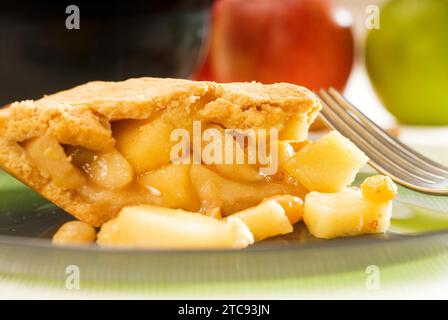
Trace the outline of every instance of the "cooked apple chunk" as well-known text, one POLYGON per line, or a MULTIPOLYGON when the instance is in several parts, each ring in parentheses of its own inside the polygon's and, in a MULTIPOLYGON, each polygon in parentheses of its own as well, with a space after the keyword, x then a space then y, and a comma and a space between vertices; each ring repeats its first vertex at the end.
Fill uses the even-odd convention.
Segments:
POLYGON ((301 198, 296 196, 286 195, 280 195, 278 196, 274 196, 267 199, 268 200, 276 201, 278 203, 282 206, 291 224, 294 224, 301 220, 303 216, 304 204, 301 198))
POLYGON ((192 165, 190 173, 192 182, 201 202, 201 210, 207 210, 212 209, 217 207, 221 209, 224 216, 228 215, 255 205, 261 202, 264 198, 275 195, 290 193, 292 188, 278 183, 268 182, 246 184, 230 180, 223 177, 202 165, 192 165))
POLYGON ((222 154, 224 155, 229 154, 233 154, 233 158, 228 165, 223 157, 223 160, 221 163, 215 163, 210 166, 214 171, 223 176, 232 180, 237 181, 247 182, 249 183, 266 181, 266 179, 259 171, 256 165, 250 164, 248 162, 248 157, 244 149, 243 149, 234 141, 234 146, 230 145, 226 145, 223 147, 222 154), (243 161, 237 162, 237 155, 239 151, 243 156, 243 161))
POLYGON ((162 165, 166 164, 170 162, 170 155, 171 149, 175 142, 170 142, 170 136, 174 126, 166 122, 160 117, 147 120, 127 120, 118 122, 113 124, 113 131, 117 148, 133 166, 137 174, 147 172, 158 168, 162 165))
POLYGON ((118 217, 104 224, 97 236, 97 243, 101 246, 133 247, 163 249, 171 249, 244 248, 253 243, 253 236, 247 226, 239 219, 220 220, 197 213, 152 206, 125 207, 120 213, 118 217))
POLYGON ((361 195, 358 191, 350 189, 345 189, 336 193, 328 193, 310 192, 305 199, 305 205, 303 218, 309 232, 316 237, 327 239, 338 237, 357 235, 362 233, 363 223, 363 212, 365 208, 365 202, 361 195))
POLYGON ((87 245, 92 244, 95 240, 96 236, 96 232, 94 228, 88 224, 80 221, 71 221, 62 225, 54 235, 51 242, 55 245, 87 245))
POLYGON ((367 156, 346 138, 336 131, 333 131, 318 140, 307 144, 300 150, 288 161, 282 167, 292 176, 296 178, 306 187, 311 191, 328 192, 337 192, 350 184, 354 179, 357 172, 366 164, 368 160, 367 156))
POLYGON ((73 163, 84 171, 87 177, 98 186, 104 187, 110 189, 121 188, 131 183, 134 178, 134 172, 133 168, 120 152, 115 149, 103 152, 95 152, 82 148, 75 148, 71 147, 66 149, 71 158, 73 163))
POLYGON ((261 182, 267 180, 264 176, 260 174, 259 170, 255 164, 249 164, 249 157, 246 149, 235 140, 235 136, 225 131, 225 129, 217 125, 207 125, 203 135, 207 137, 207 141, 203 141, 201 159, 202 157, 202 163, 207 164, 216 172, 221 175, 232 180, 246 182, 261 182))
POLYGON ((286 123, 284 128, 280 132, 279 138, 282 140, 293 140, 302 141, 307 139, 308 133, 308 128, 306 118, 308 114, 297 114, 290 118, 286 123))
POLYGON ((133 168, 125 158, 116 150, 110 150, 112 151, 98 154, 92 163, 89 172, 89 176, 99 185, 108 188, 119 188, 127 185, 133 181, 133 168))
POLYGON ((156 170, 147 173, 139 177, 139 183, 154 193, 162 198, 162 203, 166 206, 172 208, 177 208, 192 211, 197 211, 200 206, 199 200, 192 185, 190 177, 190 169, 191 165, 183 164, 168 164, 156 170))
POLYGON ((210 167, 219 174, 230 179, 235 181, 239 181, 251 183, 266 181, 266 178, 260 174, 256 167, 248 164, 217 164, 210 167))
POLYGON ((63 188, 71 189, 75 189, 84 183, 84 177, 80 171, 70 162, 70 158, 66 155, 63 148, 55 138, 48 134, 30 140, 24 143, 23 146, 28 156, 35 165, 42 169, 53 179, 54 183, 63 188))
POLYGON ((335 193, 326 193, 312 192, 307 195, 305 199, 305 206, 303 219, 310 233, 316 237, 326 239, 338 237, 358 235, 366 233, 382 233, 386 232, 390 224, 392 201, 376 202, 363 197, 361 191, 357 188, 347 188, 335 193))
POLYGON ((362 196, 366 199, 367 205, 367 212, 364 218, 364 230, 369 233, 384 232, 389 228, 392 209, 392 204, 391 200, 393 200, 397 194, 397 187, 390 177, 379 175, 367 177, 361 185, 362 196))
POLYGON ((385 233, 389 229, 392 211, 392 201, 378 202, 366 200, 366 207, 363 218, 363 233, 385 233))
POLYGON ((391 200, 396 196, 397 192, 397 187, 394 183, 390 177, 382 175, 374 175, 376 176, 371 176, 365 179, 361 186, 361 190, 364 198, 377 202, 385 202, 391 200))
POLYGON ((266 200, 258 205, 233 214, 226 219, 235 218, 240 219, 248 226, 254 237, 254 241, 259 241, 273 236, 290 233, 294 230, 282 206, 276 200, 266 200))

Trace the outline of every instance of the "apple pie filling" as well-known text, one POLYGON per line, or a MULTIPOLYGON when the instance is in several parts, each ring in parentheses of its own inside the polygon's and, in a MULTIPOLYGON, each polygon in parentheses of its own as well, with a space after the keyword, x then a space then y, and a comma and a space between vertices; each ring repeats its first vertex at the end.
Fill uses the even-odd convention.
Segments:
MULTIPOLYGON (((304 196, 307 191, 295 178, 285 179, 280 172, 269 176, 261 172, 259 163, 248 164, 248 149, 242 150, 244 157, 242 164, 233 158, 228 165, 224 156, 231 151, 235 158, 237 150, 228 150, 228 144, 210 144, 221 149, 223 163, 204 163, 200 157, 199 162, 183 163, 173 163, 171 157, 172 151, 177 142, 170 137, 174 129, 178 129, 160 116, 153 119, 143 120, 124 120, 112 123, 112 133, 116 142, 114 148, 99 152, 76 146, 62 145, 49 134, 26 141, 23 146, 32 162, 53 179, 56 184, 62 188, 73 190, 93 205, 106 204, 119 210, 125 206, 141 204, 149 204, 198 212, 209 213, 217 209, 225 216, 257 204, 267 197, 282 194, 304 196)), ((279 149, 283 150, 278 160, 283 161, 295 151, 287 141, 279 141, 279 149)), ((212 127, 219 133, 225 135, 223 126, 211 123, 202 123, 202 131, 212 127)), ((287 129, 280 131, 290 137, 297 134, 304 135, 287 129)), ((242 148, 233 138, 231 148, 242 148)), ((202 140, 202 151, 207 152, 207 144, 202 140)), ((185 130, 190 133, 193 128, 186 126, 185 130)), ((193 150, 192 142, 186 147, 193 150)), ((218 151, 208 146, 212 153, 218 151)), ((193 152, 189 152, 189 157, 193 158, 193 152)))
MULTIPOLYGON (((194 146, 195 141, 188 141, 186 146, 189 151, 173 162, 173 150, 178 142, 173 140, 172 133, 177 128, 161 116, 145 120, 121 120, 111 124, 115 146, 106 151, 95 151, 77 146, 61 145, 56 138, 48 134, 26 141, 23 145, 29 158, 60 187, 74 192, 93 206, 107 209, 111 218, 117 217, 104 224, 98 238, 99 245, 176 246, 175 241, 159 242, 132 234, 129 224, 136 233, 151 230, 164 238, 173 230, 160 224, 160 217, 171 213, 170 219, 193 225, 193 229, 200 225, 209 223, 204 218, 213 218, 221 223, 211 223, 209 227, 216 231, 215 237, 204 235, 204 246, 217 242, 226 247, 244 247, 253 242, 277 235, 292 232, 292 225, 303 218, 310 232, 317 237, 325 238, 366 233, 384 232, 388 226, 391 207, 390 203, 396 191, 390 179, 377 178, 365 182, 362 191, 348 188, 358 171, 369 159, 347 139, 334 131, 315 141, 307 141, 303 124, 307 121, 300 114, 287 121, 274 140, 265 139, 272 134, 264 132, 256 136, 257 146, 263 141, 269 159, 277 162, 276 170, 267 175, 261 168, 268 163, 250 159, 253 155, 249 147, 237 143, 238 135, 231 136, 231 145, 222 142, 216 143, 200 141, 202 151, 198 161, 194 146), (210 163, 203 156, 209 154, 232 155, 229 162, 210 163), (233 235, 224 242, 218 239, 228 233, 233 235), (243 161, 235 161, 238 152, 242 155, 243 161)), ((204 122, 200 134, 211 127, 228 139, 225 128, 220 123, 204 122)), ((183 245, 197 247, 195 235, 183 230, 186 241, 183 245)), ((186 125, 183 129, 188 133, 194 133, 193 126, 186 125)))

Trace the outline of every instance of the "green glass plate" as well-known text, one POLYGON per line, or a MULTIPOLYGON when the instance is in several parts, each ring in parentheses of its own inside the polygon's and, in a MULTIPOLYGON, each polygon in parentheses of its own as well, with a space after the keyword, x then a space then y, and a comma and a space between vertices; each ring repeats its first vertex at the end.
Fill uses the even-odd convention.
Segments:
MULTIPOLYGON (((0 276, 48 282, 61 287, 65 286, 67 266, 75 265, 80 268, 84 284, 118 289, 143 287, 160 290, 193 290, 206 287, 222 288, 246 285, 252 289, 279 283, 284 290, 300 284, 308 286, 317 279, 327 279, 331 275, 340 275, 330 281, 345 282, 350 273, 363 283, 365 267, 370 265, 387 266, 407 265, 407 273, 400 273, 409 276, 409 272, 417 274, 427 274, 429 266, 422 267, 419 263, 430 260, 446 265, 446 261, 437 260, 448 255, 448 198, 424 195, 400 187, 398 199, 394 203, 392 226, 387 234, 345 238, 326 241, 311 237, 300 222, 292 234, 266 240, 245 250, 172 251, 101 249, 97 247, 52 247, 50 241, 51 237, 61 224, 73 218, 4 172, 0 172, 0 276)), ((357 176, 356 184, 371 173, 365 172, 357 176)), ((393 281, 399 280, 400 276, 385 273, 393 281)))

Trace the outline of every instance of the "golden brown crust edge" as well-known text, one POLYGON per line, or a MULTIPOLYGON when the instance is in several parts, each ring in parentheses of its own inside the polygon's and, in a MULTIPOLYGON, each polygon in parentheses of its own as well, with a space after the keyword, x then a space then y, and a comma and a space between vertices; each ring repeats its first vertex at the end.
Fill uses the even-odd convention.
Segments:
POLYGON ((173 121, 181 120, 184 115, 193 113, 202 120, 217 122, 229 128, 281 128, 288 118, 297 113, 308 113, 309 124, 315 119, 321 107, 319 102, 309 90, 292 84, 282 83, 267 85, 256 83, 234 83, 222 84, 176 79, 140 78, 117 82, 92 82, 33 101, 16 102, 0 111, 0 166, 17 178, 37 191, 45 197, 77 218, 97 227, 117 214, 103 207, 103 210, 85 202, 75 191, 61 189, 40 169, 34 166, 19 143, 48 132, 55 137, 63 144, 77 145, 94 150, 107 150, 115 144, 110 127, 110 121, 125 119, 144 119, 162 111, 170 115, 173 121))

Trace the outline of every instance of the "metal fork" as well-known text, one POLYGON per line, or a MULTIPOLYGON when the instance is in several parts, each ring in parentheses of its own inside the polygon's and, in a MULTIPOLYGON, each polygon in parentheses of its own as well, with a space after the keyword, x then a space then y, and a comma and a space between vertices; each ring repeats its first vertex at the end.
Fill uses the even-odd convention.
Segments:
POLYGON ((364 152, 369 158, 369 164, 379 172, 389 176, 396 182, 411 189, 422 192, 435 195, 448 195, 448 167, 439 164, 417 152, 390 135, 371 120, 343 97, 344 96, 332 87, 328 90, 321 89, 316 95, 320 98, 323 105, 320 118, 324 124, 338 131, 348 138, 364 152))

